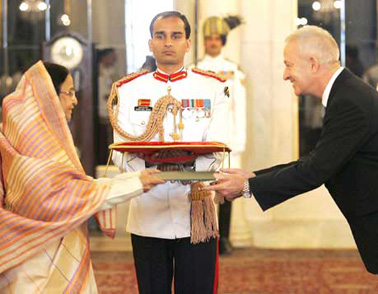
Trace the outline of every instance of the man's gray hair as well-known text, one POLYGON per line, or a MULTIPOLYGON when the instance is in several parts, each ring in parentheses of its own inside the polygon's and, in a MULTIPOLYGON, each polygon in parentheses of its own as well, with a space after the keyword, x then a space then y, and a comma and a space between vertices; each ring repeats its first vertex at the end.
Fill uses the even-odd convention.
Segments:
POLYGON ((328 31, 316 26, 304 26, 294 32, 285 39, 286 44, 292 41, 297 41, 301 54, 314 54, 317 58, 319 63, 325 65, 334 63, 339 62, 339 58, 340 54, 338 46, 335 40, 328 31))

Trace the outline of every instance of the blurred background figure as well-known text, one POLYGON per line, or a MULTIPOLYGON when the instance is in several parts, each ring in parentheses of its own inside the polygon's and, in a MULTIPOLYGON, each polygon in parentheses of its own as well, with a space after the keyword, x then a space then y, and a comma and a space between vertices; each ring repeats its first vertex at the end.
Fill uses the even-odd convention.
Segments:
POLYGON ((378 47, 376 44, 375 53, 375 57, 376 63, 367 68, 364 73, 362 77, 364 81, 371 85, 372 87, 377 89, 378 81, 378 47))
POLYGON ((141 70, 148 70, 148 72, 152 72, 156 70, 157 69, 156 62, 155 58, 152 56, 148 56, 150 55, 146 56, 146 59, 141 68, 141 70))
POLYGON ((359 77, 362 77, 364 72, 364 66, 359 56, 359 50, 357 46, 355 45, 347 45, 346 48, 346 67, 356 75, 359 77))
POLYGON ((377 88, 378 80, 378 64, 375 64, 367 69, 364 73, 362 77, 364 81, 368 83, 370 85, 375 88, 377 88))
POLYGON ((98 51, 97 59, 98 61, 98 110, 99 122, 98 145, 98 164, 106 164, 108 156, 108 147, 113 141, 112 129, 109 122, 107 107, 107 102, 108 96, 111 90, 112 84, 115 80, 118 80, 120 76, 117 72, 116 65, 117 60, 117 56, 116 51, 112 48, 107 48, 98 51))
MULTIPOLYGON (((225 18, 214 16, 206 19, 203 28, 205 55, 198 63, 198 67, 205 70, 210 70, 224 76, 227 80, 225 84, 225 92, 231 100, 227 121, 229 131, 227 144, 231 147, 232 151, 231 156, 231 163, 232 167, 241 167, 241 156, 245 149, 246 141, 246 99, 245 74, 240 70, 238 65, 225 57, 222 51, 227 42, 227 36, 231 30, 243 23, 239 16, 229 16, 225 18)), ((229 239, 230 233, 231 211, 231 202, 225 201, 219 208, 219 227, 220 233, 219 254, 230 254, 232 251, 232 245, 229 239)))

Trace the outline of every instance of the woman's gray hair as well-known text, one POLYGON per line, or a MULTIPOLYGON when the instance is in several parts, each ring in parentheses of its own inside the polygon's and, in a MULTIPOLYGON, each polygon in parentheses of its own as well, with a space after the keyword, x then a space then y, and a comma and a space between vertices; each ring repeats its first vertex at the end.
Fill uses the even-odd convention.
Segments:
POLYGON ((337 44, 335 40, 328 31, 316 26, 304 26, 291 34, 285 39, 286 44, 292 41, 297 41, 299 49, 301 54, 313 54, 317 58, 319 63, 323 65, 332 64, 339 61, 340 52, 337 44))

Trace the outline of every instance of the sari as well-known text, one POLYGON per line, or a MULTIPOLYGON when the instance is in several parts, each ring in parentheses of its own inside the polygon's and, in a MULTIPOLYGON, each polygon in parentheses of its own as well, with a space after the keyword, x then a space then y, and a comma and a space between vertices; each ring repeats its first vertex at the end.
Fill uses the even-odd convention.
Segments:
POLYGON ((108 237, 114 237, 116 221, 115 209, 99 211, 110 190, 109 186, 98 183, 86 175, 77 155, 71 134, 63 110, 49 74, 40 60, 25 73, 15 91, 3 100, 3 114, 2 131, 0 135, 0 153, 1 157, 0 184, 0 294, 42 293, 47 294, 67 293, 74 294, 93 294, 97 293, 89 252, 89 243, 86 220, 95 213, 101 229, 108 237))

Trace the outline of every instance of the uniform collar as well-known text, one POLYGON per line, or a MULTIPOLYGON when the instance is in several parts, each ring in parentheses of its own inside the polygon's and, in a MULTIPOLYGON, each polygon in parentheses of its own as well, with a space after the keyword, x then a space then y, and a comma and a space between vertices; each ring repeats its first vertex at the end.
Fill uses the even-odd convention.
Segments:
POLYGON ((158 80, 166 83, 169 81, 174 82, 183 79, 187 77, 187 71, 186 71, 183 66, 181 69, 170 75, 167 74, 159 69, 158 69, 153 73, 153 77, 158 80))

